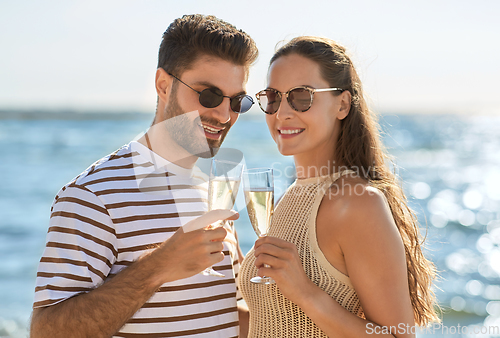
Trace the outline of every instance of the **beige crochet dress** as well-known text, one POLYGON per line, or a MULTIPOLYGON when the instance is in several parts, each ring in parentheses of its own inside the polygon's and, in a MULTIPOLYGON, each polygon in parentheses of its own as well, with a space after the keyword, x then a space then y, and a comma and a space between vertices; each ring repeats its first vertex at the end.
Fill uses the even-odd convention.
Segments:
MULTIPOLYGON (((319 206, 325 193, 329 188, 342 174, 337 173, 331 176, 323 176, 297 180, 288 189, 276 207, 268 235, 286 240, 296 245, 306 274, 311 280, 351 313, 363 317, 363 313, 356 293, 349 278, 330 264, 320 249, 317 241, 316 230, 316 217, 319 206)), ((250 322, 249 337, 253 338, 328 337, 325 333, 313 323, 299 307, 283 296, 276 285, 263 285, 251 283, 250 278, 257 275, 257 270, 254 264, 255 258, 252 249, 246 256, 241 266, 239 277, 239 287, 250 310, 250 322)))

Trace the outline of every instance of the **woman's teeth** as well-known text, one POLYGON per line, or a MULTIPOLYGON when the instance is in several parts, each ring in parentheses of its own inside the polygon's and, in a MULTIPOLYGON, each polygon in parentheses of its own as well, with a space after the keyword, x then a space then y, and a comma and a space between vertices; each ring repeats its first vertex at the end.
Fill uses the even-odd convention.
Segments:
POLYGON ((295 130, 280 130, 280 133, 283 134, 295 134, 299 133, 303 131, 303 129, 299 129, 295 130))

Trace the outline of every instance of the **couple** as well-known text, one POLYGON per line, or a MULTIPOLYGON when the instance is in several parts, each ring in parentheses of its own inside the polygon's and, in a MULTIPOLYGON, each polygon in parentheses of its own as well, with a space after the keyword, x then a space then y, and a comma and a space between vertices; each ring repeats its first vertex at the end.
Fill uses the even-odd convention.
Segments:
MULTIPOLYGON (((297 37, 276 51, 270 63, 267 88, 256 95, 271 134, 282 154, 294 156, 298 179, 286 192, 276 208, 268 238, 260 238, 244 259, 233 226, 211 229, 207 226, 219 219, 235 220, 238 214, 206 211, 206 193, 200 185, 195 163, 199 157, 213 157, 240 113, 250 110, 253 100, 245 91, 249 68, 258 55, 254 41, 244 32, 212 16, 188 15, 174 21, 163 34, 156 76, 157 108, 154 123, 145 135, 97 162, 59 191, 53 204, 46 247, 39 265, 30 337, 245 337, 361 337, 369 335, 368 326, 399 328, 426 324, 436 319, 431 285, 435 267, 422 255, 418 226, 395 177, 389 170, 374 118, 365 103, 359 78, 343 47, 328 38, 297 37), (248 280, 257 274, 273 277, 275 285, 254 285, 248 280), (227 277, 217 278, 198 274, 211 265, 227 277), (194 222, 203 223, 203 229, 186 232, 182 230, 194 222), (236 301, 243 296, 248 308, 236 301)), ((412 332, 389 331, 387 336, 410 337, 412 332)))

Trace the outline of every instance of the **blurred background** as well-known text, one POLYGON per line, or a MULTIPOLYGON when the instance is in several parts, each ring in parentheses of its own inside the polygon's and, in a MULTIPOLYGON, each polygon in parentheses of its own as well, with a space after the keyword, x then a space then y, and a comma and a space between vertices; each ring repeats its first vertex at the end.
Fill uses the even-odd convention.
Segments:
MULTIPOLYGON (((249 1, 67 1, 1 0, 0 5, 0 199, 0 337, 26 337, 34 289, 37 264, 43 249, 52 200, 60 188, 96 160, 108 154, 146 130, 152 121, 156 100, 154 78, 161 35, 172 20, 185 14, 213 14, 241 28, 255 38, 261 55, 251 71, 247 91, 252 94, 265 87, 268 62, 278 42, 300 35, 317 35, 333 38, 346 46, 356 65, 372 107, 379 115, 384 142, 392 156, 411 205, 417 213, 426 242, 426 253, 436 264, 441 273, 435 289, 443 309, 443 326, 418 337, 499 337, 500 333, 464 334, 463 326, 500 327, 500 102, 500 43, 500 1, 424 1, 414 2, 382 1, 298 1, 256 3, 249 1)), ((242 116, 227 138, 225 146, 242 150, 248 166, 271 166, 277 170, 277 196, 291 183, 284 172, 293 165, 292 158, 280 156, 268 134, 263 114, 255 107, 242 116)), ((236 223, 243 251, 250 250, 256 237, 242 208, 240 220, 236 223)))

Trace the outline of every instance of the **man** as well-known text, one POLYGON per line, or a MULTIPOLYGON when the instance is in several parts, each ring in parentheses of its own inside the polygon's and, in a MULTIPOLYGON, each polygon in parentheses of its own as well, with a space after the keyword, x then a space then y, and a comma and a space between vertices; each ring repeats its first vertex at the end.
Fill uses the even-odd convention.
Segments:
MULTIPOLYGON (((249 109, 253 101, 244 93, 249 67, 258 56, 255 44, 247 34, 212 16, 192 15, 175 20, 164 33, 160 48, 156 84, 158 99, 154 123, 145 135, 95 163, 74 180, 61 189, 54 201, 45 251, 39 265, 30 337, 238 337, 238 315, 235 278, 237 274, 239 251, 233 227, 210 229, 205 226, 221 219, 237 219, 234 213, 206 212, 206 191, 194 166, 198 157, 210 157, 216 153, 231 126, 236 122, 238 114, 249 109), (225 275, 224 279, 198 274, 211 265, 225 275), (186 228, 196 223, 197 230, 186 232, 186 228)), ((241 319, 247 315, 240 310, 241 319)))

